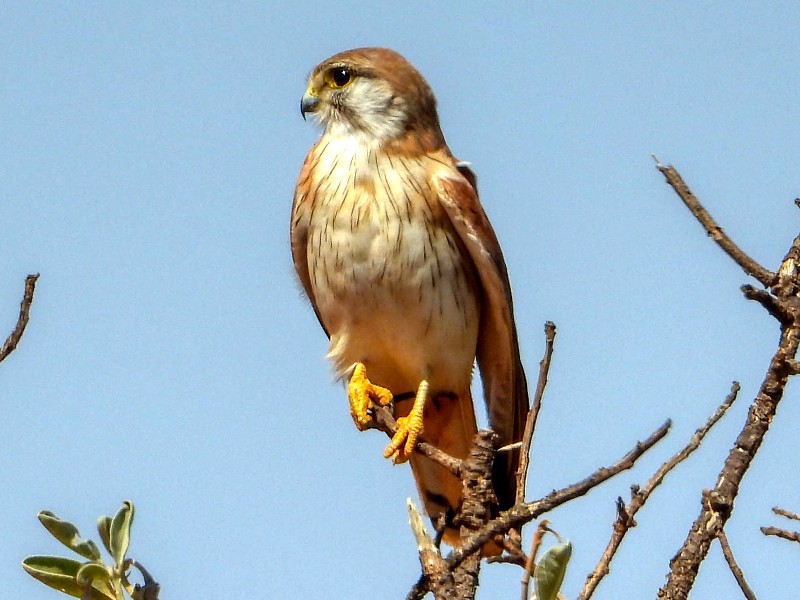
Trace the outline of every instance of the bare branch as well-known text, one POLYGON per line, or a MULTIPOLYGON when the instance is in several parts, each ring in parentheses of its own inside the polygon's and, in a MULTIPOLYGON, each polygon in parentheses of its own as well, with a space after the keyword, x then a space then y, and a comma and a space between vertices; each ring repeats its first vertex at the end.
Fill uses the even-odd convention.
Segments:
POLYGON ((631 492, 631 502, 626 506, 622 500, 618 499, 617 516, 611 538, 597 565, 587 578, 586 582, 577 600, 588 600, 593 594, 603 577, 609 573, 611 562, 629 529, 636 525, 634 517, 647 501, 653 492, 663 481, 667 474, 687 458, 698 448, 704 438, 713 426, 717 423, 736 400, 740 387, 739 382, 732 382, 731 391, 702 427, 696 431, 686 446, 663 464, 643 487, 633 486, 631 492))
POLYGON ((704 494, 701 512, 693 524, 681 549, 671 561, 667 584, 659 590, 658 599, 683 599, 687 597, 696 577, 700 564, 707 554, 713 540, 724 526, 731 513, 743 477, 753 460, 771 423, 783 394, 790 371, 785 359, 795 357, 800 341, 800 328, 794 325, 783 329, 778 349, 772 359, 759 392, 751 406, 744 426, 727 458, 718 478, 714 489, 704 494))
MULTIPOLYGON (((462 540, 486 524, 496 503, 492 481, 492 467, 497 448, 497 436, 490 430, 480 430, 475 436, 468 456, 462 461, 461 474, 463 489, 461 506, 452 523, 460 528, 459 535, 462 540)), ((423 563, 423 575, 408 594, 407 598, 421 598, 428 591, 433 591, 437 600, 464 600, 474 598, 481 564, 481 548, 478 548, 460 564, 452 567, 442 562, 437 548, 435 563, 432 570, 426 570, 423 563), (450 583, 445 586, 443 578, 445 574, 450 578, 450 583)), ((489 549, 491 553, 497 553, 501 550, 492 539, 482 551, 489 549)), ((421 562, 425 558, 421 551, 420 556, 421 562)), ((416 526, 412 518, 412 528, 416 526)), ((419 541, 421 535, 415 533, 419 541)))
POLYGON ((756 596, 745 580, 743 572, 735 560, 726 535, 723 528, 719 532, 718 537, 721 547, 724 556, 739 586, 747 600, 757 600, 756 596))
MULTIPOLYGON (((415 451, 433 460, 441 465, 457 477, 461 476, 462 461, 438 449, 438 448, 422 439, 416 444, 415 451)), ((377 424, 377 428, 385 432, 391 437, 397 430, 397 424, 395 419, 390 410, 385 407, 378 406, 371 409, 373 416, 373 420, 377 424)))
POLYGON ((418 510, 410 498, 407 502, 410 524, 415 537, 424 579, 420 581, 429 584, 424 588, 422 583, 418 584, 420 596, 415 596, 421 598, 429 588, 438 600, 454 600, 456 596, 455 588, 452 575, 448 570, 439 550, 428 533, 418 510))
MULTIPOLYGON (((795 239, 780 268, 777 275, 765 270, 742 252, 726 238, 715 238, 716 224, 710 216, 702 218, 696 214, 702 223, 704 219, 714 227, 706 226, 707 230, 739 265, 766 286, 772 286, 773 294, 757 291, 752 287, 745 289, 745 294, 761 302, 781 323, 781 333, 778 347, 771 360, 760 388, 749 409, 746 421, 727 457, 713 489, 704 491, 701 512, 694 522, 682 547, 671 561, 667 582, 658 592, 658 599, 673 600, 687 598, 696 578, 701 563, 707 555, 714 538, 718 537, 730 516, 743 478, 760 447, 776 413, 777 407, 783 396, 788 379, 794 372, 793 366, 800 344, 800 319, 798 313, 800 278, 800 235, 795 239)), ((673 167, 658 167, 688 206, 693 202, 700 206, 673 167)))
POLYGON ((770 535, 774 536, 791 541, 800 543, 800 532, 797 532, 785 530, 775 527, 761 527, 761 532, 765 535, 770 535))
POLYGON ((29 321, 30 309, 33 299, 36 282, 39 277, 39 273, 26 276, 24 295, 21 303, 19 315, 15 328, 8 337, 0 350, 0 362, 7 358, 16 348, 20 340, 29 321))
POLYGON ((632 468, 638 458, 664 437, 669 430, 672 422, 668 420, 644 441, 638 442, 632 450, 617 462, 607 467, 600 468, 583 480, 551 493, 539 500, 515 506, 501 513, 478 532, 467 539, 460 548, 455 549, 447 559, 448 565, 453 568, 460 564, 465 558, 496 536, 508 531, 512 528, 518 528, 572 499, 582 496, 590 490, 624 470, 632 468))
POLYGON ((794 320, 797 314, 797 308, 782 299, 777 297, 765 290, 761 290, 749 285, 742 285, 741 290, 746 298, 760 303, 769 313, 772 316, 782 324, 789 324, 794 320))
MULTIPOLYGON (((800 532, 796 532, 774 527, 762 527, 761 530, 764 535, 770 535, 791 541, 800 542, 800 532)), ((779 507, 773 507, 772 510, 774 514, 793 520, 800 521, 800 514, 795 513, 779 507)))
POLYGON ((539 524, 532 540, 531 549, 524 566, 524 573, 521 582, 521 600, 528 600, 529 596, 529 589, 530 579, 533 573, 535 566, 535 559, 543 537, 545 533, 549 531, 549 521, 544 518, 539 524))
POLYGON ((526 482, 530 459, 530 450, 543 396, 546 386, 553 352, 556 333, 556 325, 548 320, 545 324, 546 347, 544 356, 540 363, 538 380, 533 400, 526 421, 520 454, 520 459, 516 477, 517 484, 516 504, 521 503, 525 501, 526 482))
POLYGON ((776 506, 772 508, 773 513, 779 516, 783 516, 784 517, 792 520, 796 520, 800 521, 800 515, 798 514, 776 506))
POLYGON ((754 277, 766 287, 772 286, 776 281, 776 274, 766 269, 748 255, 732 241, 703 206, 686 184, 674 166, 661 164, 655 156, 652 157, 656 160, 656 167, 665 177, 667 182, 674 190, 713 240, 749 275, 754 277))

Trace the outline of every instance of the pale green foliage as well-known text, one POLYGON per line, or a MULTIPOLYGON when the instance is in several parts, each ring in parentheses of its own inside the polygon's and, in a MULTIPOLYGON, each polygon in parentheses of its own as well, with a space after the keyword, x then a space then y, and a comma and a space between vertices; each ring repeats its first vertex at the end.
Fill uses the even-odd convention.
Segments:
POLYGON ((534 576, 535 586, 535 599, 540 600, 557 600, 565 575, 567 566, 571 556, 572 548, 570 541, 556 545, 548 550, 537 565, 534 576))
POLYGON ((134 505, 126 500, 114 517, 100 517, 97 524, 99 535, 104 546, 113 559, 113 565, 107 565, 102 559, 99 549, 93 541, 82 539, 77 528, 71 523, 61 519, 49 511, 40 511, 38 518, 45 528, 62 544, 87 560, 83 562, 69 558, 37 555, 28 557, 21 562, 26 572, 43 583, 68 595, 87 600, 121 600, 125 598, 124 592, 133 597, 136 593, 135 587, 128 581, 127 572, 132 564, 132 560, 126 559, 134 513, 134 505))

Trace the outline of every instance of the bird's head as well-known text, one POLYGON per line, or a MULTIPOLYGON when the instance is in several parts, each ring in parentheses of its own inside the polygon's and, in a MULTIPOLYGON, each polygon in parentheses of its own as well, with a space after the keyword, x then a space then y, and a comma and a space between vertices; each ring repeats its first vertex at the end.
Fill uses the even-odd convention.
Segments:
POLYGON ((339 53, 320 63, 309 76, 308 87, 301 101, 301 115, 313 112, 328 134, 362 137, 379 145, 396 142, 408 136, 427 139, 435 145, 443 142, 436 111, 436 101, 430 87, 420 73, 402 56, 391 50, 383 48, 360 48, 339 53))

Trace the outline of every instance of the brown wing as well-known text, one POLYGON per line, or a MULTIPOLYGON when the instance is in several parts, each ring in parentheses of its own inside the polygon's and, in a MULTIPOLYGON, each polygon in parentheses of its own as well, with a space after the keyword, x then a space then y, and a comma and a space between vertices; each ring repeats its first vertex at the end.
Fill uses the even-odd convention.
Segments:
MULTIPOLYGON (((462 162, 453 173, 441 172, 433 176, 433 183, 438 191, 440 200, 474 263, 481 287, 481 318, 477 351, 477 356, 491 428, 499 435, 501 445, 521 441, 529 405, 526 377, 521 361, 514 319, 510 284, 504 259, 496 236, 478 199, 475 175, 462 162)), ((501 510, 514 505, 516 489, 516 469, 519 459, 518 451, 500 453, 495 465, 495 487, 501 510)))
POLYGON ((302 167, 295 191, 290 222, 290 234, 292 257, 297 274, 304 291, 310 302, 320 324, 328 337, 330 335, 321 318, 315 300, 310 278, 307 253, 308 249, 308 228, 313 199, 310 194, 311 171, 313 167, 314 157, 317 146, 315 145, 307 156, 302 167))

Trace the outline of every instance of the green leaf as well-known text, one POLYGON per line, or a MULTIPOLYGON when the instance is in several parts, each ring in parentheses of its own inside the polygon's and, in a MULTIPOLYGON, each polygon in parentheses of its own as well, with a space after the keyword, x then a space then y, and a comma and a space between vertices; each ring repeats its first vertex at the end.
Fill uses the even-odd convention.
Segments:
POLYGON ((98 533, 104 546, 107 551, 111 554, 110 539, 110 528, 112 520, 109 516, 102 516, 98 518, 97 527, 98 533))
POLYGON ((110 525, 109 538, 110 553, 118 565, 121 565, 125 558, 129 546, 130 538, 130 530, 132 525, 134 514, 134 507, 132 502, 124 500, 123 505, 114 517, 110 525))
POLYGON ((537 600, 556 600, 565 576, 567 565, 570 559, 572 550, 571 543, 567 542, 550 548, 538 564, 535 573, 535 587, 537 600))
POLYGON ((69 548, 85 558, 95 561, 100 560, 101 556, 99 550, 94 542, 90 540, 85 540, 80 537, 79 530, 71 523, 61 519, 51 512, 47 511, 42 511, 37 515, 42 524, 56 539, 69 548))
POLYGON ((110 598, 116 598, 115 589, 108 568, 103 564, 99 564, 95 562, 83 563, 76 575, 76 580, 82 587, 88 582, 96 589, 110 598))
MULTIPOLYGON (((77 575, 83 564, 74 560, 60 557, 48 556, 30 556, 23 560, 22 565, 26 572, 41 582, 59 591, 78 598, 83 598, 85 594, 84 586, 77 581, 77 575)), ((98 589, 94 585, 89 588, 87 598, 94 600, 115 600, 113 593, 109 594, 98 589)), ((105 587, 102 582, 99 582, 101 586, 105 587)))
POLYGON ((93 563, 85 563, 81 566, 76 575, 76 581, 81 584, 82 584, 88 581, 110 581, 111 577, 106 567, 100 564, 92 562, 93 563))

